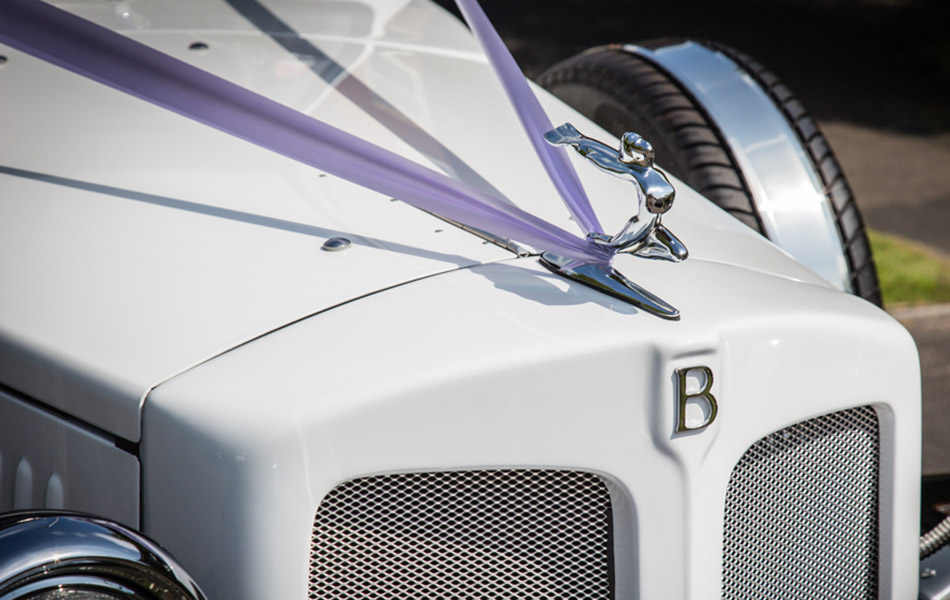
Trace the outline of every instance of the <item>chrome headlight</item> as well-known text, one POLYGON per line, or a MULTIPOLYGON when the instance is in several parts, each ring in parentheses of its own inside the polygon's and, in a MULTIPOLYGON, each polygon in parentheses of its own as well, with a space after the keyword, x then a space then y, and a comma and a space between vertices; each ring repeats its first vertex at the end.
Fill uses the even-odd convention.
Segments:
POLYGON ((204 600, 204 596, 193 581, 166 551, 140 534, 115 523, 93 517, 67 513, 33 512, 10 514, 0 518, 0 600, 204 600))

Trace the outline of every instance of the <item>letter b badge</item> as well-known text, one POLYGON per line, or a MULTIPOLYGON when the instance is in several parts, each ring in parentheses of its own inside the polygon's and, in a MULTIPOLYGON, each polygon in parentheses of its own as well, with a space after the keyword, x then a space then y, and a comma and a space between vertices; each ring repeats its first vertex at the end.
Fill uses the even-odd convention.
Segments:
POLYGON ((716 399, 711 392, 713 384, 713 374, 710 368, 701 366, 675 370, 678 382, 677 397, 677 433, 699 430, 708 426, 715 420, 718 412, 718 405, 716 399), (694 382, 697 375, 699 380, 698 387, 694 382))

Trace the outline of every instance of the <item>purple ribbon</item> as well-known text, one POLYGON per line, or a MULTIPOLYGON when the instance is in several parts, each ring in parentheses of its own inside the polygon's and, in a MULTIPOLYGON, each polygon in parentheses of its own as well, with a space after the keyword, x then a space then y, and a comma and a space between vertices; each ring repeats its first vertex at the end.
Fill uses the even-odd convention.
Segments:
POLYGON ((586 261, 609 262, 610 253, 550 223, 462 183, 246 89, 148 47, 105 28, 37 0, 2 0, 0 7, 0 41, 19 50, 275 152, 444 217, 483 230, 548 251, 586 261))
POLYGON ((487 55, 509 98, 537 154, 575 221, 587 234, 603 232, 586 194, 563 148, 553 147, 545 142, 543 135, 554 128, 529 85, 523 73, 487 17, 477 0, 456 0, 458 7, 487 55))

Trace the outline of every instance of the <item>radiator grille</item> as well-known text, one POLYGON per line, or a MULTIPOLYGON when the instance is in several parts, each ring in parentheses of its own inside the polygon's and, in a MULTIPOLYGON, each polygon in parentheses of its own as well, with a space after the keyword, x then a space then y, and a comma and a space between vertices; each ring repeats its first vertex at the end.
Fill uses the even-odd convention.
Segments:
POLYGON ((610 500, 606 486, 599 476, 586 472, 545 470, 483 470, 477 471, 398 474, 362 478, 343 483, 330 492, 317 510, 312 541, 309 598, 324 600, 391 599, 423 600, 450 599, 480 600, 611 599, 610 500))
POLYGON ((876 412, 870 407, 860 407, 802 422, 765 437, 750 448, 735 467, 728 487, 725 515, 722 597, 727 600, 774 598, 811 600, 877 598, 879 429, 876 412))

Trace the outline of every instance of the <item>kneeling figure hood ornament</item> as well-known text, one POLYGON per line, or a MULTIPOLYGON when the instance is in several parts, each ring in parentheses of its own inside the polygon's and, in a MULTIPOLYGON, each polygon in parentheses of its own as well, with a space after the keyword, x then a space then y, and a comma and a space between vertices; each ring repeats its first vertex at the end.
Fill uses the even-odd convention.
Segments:
MULTIPOLYGON (((641 257, 679 262, 687 258, 688 252, 684 244, 662 224, 662 215, 672 207, 675 191, 664 173, 653 166, 655 153, 651 144, 640 135, 630 132, 624 134, 617 149, 581 134, 572 124, 566 123, 546 133, 544 137, 550 144, 571 146, 600 170, 633 183, 640 200, 652 217, 645 223, 641 223, 641 206, 618 233, 611 236, 601 233, 591 233, 586 237, 594 243, 607 249, 612 253, 627 252, 641 257)), ((542 253, 541 262, 554 272, 632 304, 654 315, 675 320, 679 318, 678 310, 618 272, 609 263, 591 262, 569 259, 550 252, 542 253)))
POLYGON ((649 212, 653 216, 649 223, 640 224, 639 210, 616 235, 610 236, 599 233, 588 234, 589 239, 616 252, 628 252, 642 257, 663 259, 678 262, 688 257, 687 247, 662 225, 661 218, 672 206, 676 192, 664 173, 654 167, 654 150, 651 144, 639 134, 628 132, 623 135, 618 149, 583 135, 570 122, 545 133, 545 139, 552 145, 569 145, 602 171, 634 183, 649 212))

